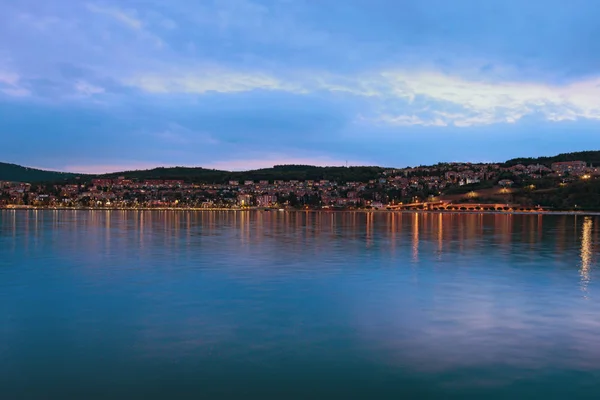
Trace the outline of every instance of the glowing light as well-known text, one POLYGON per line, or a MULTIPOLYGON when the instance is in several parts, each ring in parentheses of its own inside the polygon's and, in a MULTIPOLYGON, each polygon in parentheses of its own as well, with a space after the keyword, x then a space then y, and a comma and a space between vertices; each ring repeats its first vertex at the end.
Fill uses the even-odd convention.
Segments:
POLYGON ((412 251, 412 258, 415 263, 419 260, 419 214, 415 213, 414 212, 413 218, 413 222, 412 251))
POLYGON ((591 217, 585 217, 582 228, 581 245, 580 255, 581 259, 580 271, 581 281, 581 286, 583 291, 587 293, 587 287, 589 283, 590 279, 590 269, 592 262, 593 251, 592 250, 592 235, 593 221, 591 217))

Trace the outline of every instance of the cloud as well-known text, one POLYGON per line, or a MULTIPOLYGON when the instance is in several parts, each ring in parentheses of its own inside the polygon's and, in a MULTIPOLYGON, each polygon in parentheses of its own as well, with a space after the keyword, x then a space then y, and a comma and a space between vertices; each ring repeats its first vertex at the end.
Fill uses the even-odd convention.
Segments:
POLYGON ((75 87, 76 91, 82 95, 87 96, 91 96, 97 94, 101 94, 105 92, 105 89, 101 87, 93 85, 87 82, 83 81, 78 81, 75 85, 75 87))
POLYGON ((117 8, 106 8, 93 4, 88 4, 87 6, 88 10, 94 13, 106 15, 132 29, 137 30, 141 30, 143 25, 141 20, 138 19, 126 12, 117 8))
POLYGON ((157 94, 205 94, 209 92, 232 93, 259 90, 279 91, 297 94, 322 92, 334 95, 350 95, 365 101, 366 107, 374 110, 371 116, 363 119, 393 125, 452 126, 463 127, 504 123, 514 123, 527 116, 539 116, 549 121, 575 120, 580 118, 600 120, 600 79, 596 78, 578 81, 563 85, 555 85, 536 82, 516 82, 495 80, 493 76, 484 79, 480 77, 468 79, 458 74, 450 74, 437 71, 386 71, 350 76, 337 76, 330 74, 292 74, 281 76, 263 73, 224 71, 215 68, 198 70, 176 71, 165 73, 142 73, 124 82, 144 91, 157 94))
MULTIPOLYGON (((430 124, 434 125, 451 124, 460 127, 501 123, 514 123, 527 116, 538 115, 549 121, 574 120, 579 118, 600 119, 600 79, 587 79, 564 85, 555 85, 533 82, 512 82, 468 79, 455 75, 444 74, 437 72, 422 73, 389 72, 381 74, 382 79, 389 84, 389 90, 392 96, 409 99, 409 103, 419 96, 434 110, 414 121, 416 125, 430 124), (455 112, 448 112, 444 109, 451 109, 455 112)), ((388 122, 404 124, 408 122, 401 112, 395 117, 386 117, 388 122)))
MULTIPOLYGON (((299 100, 294 110, 314 107, 313 99, 323 100, 335 112, 351 121, 380 126, 464 127, 514 123, 531 117, 550 122, 600 119, 600 79, 574 75, 564 84, 565 72, 537 74, 536 66, 543 70, 534 58, 528 63, 476 52, 453 58, 445 53, 446 31, 469 33, 474 28, 455 19, 473 13, 470 7, 427 7, 418 2, 409 7, 401 6, 406 24, 393 24, 368 7, 357 3, 355 20, 331 17, 352 11, 346 6, 336 6, 326 13, 302 3, 229 0, 206 2, 190 8, 188 0, 173 0, 167 8, 159 1, 147 0, 144 7, 131 8, 135 2, 97 1, 70 7, 57 0, 50 0, 43 6, 15 5, 0 17, 0 37, 19 38, 4 45, 18 74, 0 73, 0 93, 9 96, 26 96, 64 100, 88 98, 99 103, 99 94, 111 93, 107 104, 116 106, 139 101, 175 103, 204 96, 230 94, 223 104, 243 93, 264 91, 291 94, 299 100), (400 32, 424 41, 398 47, 389 37, 403 37, 400 32), (73 65, 82 71, 77 77, 62 76, 60 64, 73 65), (441 31, 432 21, 439 21, 445 28, 441 31), (441 60, 433 60, 429 54, 440 54, 441 60), (366 16, 379 18, 380 26, 366 16), (428 27, 426 35, 421 34, 423 26, 428 27), (61 52, 65 45, 73 51, 61 52)), ((483 7, 481 11, 488 19, 485 25, 495 21, 496 14, 483 7)), ((579 21, 581 9, 575 15, 561 14, 566 20, 579 21)), ((454 41, 471 43, 465 36, 454 41)), ((384 10, 394 11, 392 2, 384 10)), ((513 5, 506 9, 519 14, 513 5)), ((495 28, 488 35, 497 34, 495 28)))
POLYGON ((20 75, 13 72, 0 70, 0 92, 12 97, 25 97, 30 95, 30 90, 22 86, 21 81, 20 75))
POLYGON ((402 126, 447 126, 448 123, 439 118, 431 120, 424 119, 415 115, 402 115, 396 116, 392 115, 382 114, 375 120, 384 124, 402 126))
MULTIPOLYGON (((137 11, 133 9, 131 10, 125 10, 115 7, 102 7, 95 4, 87 4, 87 9, 93 13, 106 16, 112 20, 115 21, 136 33, 139 38, 153 42, 156 48, 161 49, 165 46, 164 41, 157 35, 146 28, 150 23, 137 16, 137 11)), ((166 19, 161 19, 161 26, 165 27, 165 24, 173 29, 175 27, 175 23, 166 19)), ((113 36, 112 32, 109 30, 104 33, 103 38, 113 36)), ((156 16, 155 12, 149 12, 148 14, 156 16)), ((133 48, 130 50, 138 50, 133 48)))
POLYGON ((388 81, 392 92, 400 97, 410 97, 423 96, 430 101, 459 107, 464 112, 457 114, 438 112, 438 116, 450 121, 457 121, 459 126, 466 126, 472 124, 483 124, 501 122, 515 122, 524 116, 539 113, 551 120, 558 118, 573 119, 578 117, 600 119, 600 108, 597 102, 600 97, 600 80, 596 79, 581 81, 562 86, 539 83, 471 80, 454 75, 446 75, 438 72, 426 73, 409 73, 393 72, 381 75, 388 81))
POLYGON ((146 92, 164 94, 172 93, 203 94, 209 92, 227 93, 244 92, 255 90, 269 90, 302 93, 303 89, 288 82, 263 73, 251 73, 206 69, 195 72, 174 70, 166 73, 143 73, 125 80, 124 84, 138 88, 146 92))
POLYGON ((14 88, 0 88, 0 92, 1 92, 9 96, 16 97, 26 97, 30 95, 31 93, 28 89, 16 87, 14 88))
POLYGON ((16 86, 18 83, 20 79, 19 75, 13 72, 5 71, 1 71, 0 69, 0 84, 3 84, 11 86, 16 86))

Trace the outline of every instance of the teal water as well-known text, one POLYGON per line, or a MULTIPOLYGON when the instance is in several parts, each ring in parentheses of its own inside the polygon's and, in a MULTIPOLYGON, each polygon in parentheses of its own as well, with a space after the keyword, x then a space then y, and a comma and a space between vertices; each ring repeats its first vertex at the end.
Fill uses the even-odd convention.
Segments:
POLYGON ((598 283, 600 220, 596 217, 553 216, 359 213, 81 211, 4 211, 0 211, 0 398, 5 399, 330 398, 503 398, 552 399, 600 397, 600 288, 598 283))

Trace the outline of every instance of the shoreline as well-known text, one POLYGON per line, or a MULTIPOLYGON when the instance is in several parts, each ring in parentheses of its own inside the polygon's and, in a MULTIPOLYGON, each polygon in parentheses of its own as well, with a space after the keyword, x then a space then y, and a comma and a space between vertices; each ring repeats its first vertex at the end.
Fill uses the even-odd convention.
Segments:
POLYGON ((552 215, 591 216, 600 216, 600 211, 522 211, 460 210, 406 210, 364 209, 344 210, 326 209, 302 209, 250 208, 245 209, 227 208, 180 208, 170 207, 142 208, 106 207, 102 208, 74 207, 48 207, 26 206, 7 207, 3 206, 0 211, 136 211, 153 212, 160 211, 183 212, 214 212, 218 211, 235 212, 270 212, 277 213, 281 212, 312 213, 370 213, 435 214, 491 214, 496 215, 500 214, 513 215, 552 215))

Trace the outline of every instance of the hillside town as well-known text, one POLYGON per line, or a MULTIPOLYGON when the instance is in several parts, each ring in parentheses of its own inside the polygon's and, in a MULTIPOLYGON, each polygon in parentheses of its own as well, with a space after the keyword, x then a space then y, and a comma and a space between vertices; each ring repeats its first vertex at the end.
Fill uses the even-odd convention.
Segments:
POLYGON ((484 209, 485 204, 494 209, 494 204, 500 204, 499 209, 540 209, 542 205, 532 203, 531 196, 518 198, 524 193, 544 192, 548 187, 536 189, 536 184, 544 184, 550 188, 562 187, 585 180, 594 180, 600 176, 600 169, 583 161, 554 162, 548 166, 540 164, 503 166, 499 164, 446 163, 422 167, 382 170, 380 176, 365 182, 318 180, 233 180, 221 183, 194 183, 181 179, 136 179, 126 176, 111 178, 104 177, 83 181, 78 178, 73 182, 55 184, 36 184, 17 182, 0 182, 0 207, 113 208, 199 208, 203 209, 278 208, 343 209, 367 208, 372 209, 451 209, 452 205, 467 205, 459 209, 475 209, 465 207, 471 204, 477 204, 476 209, 484 209))

